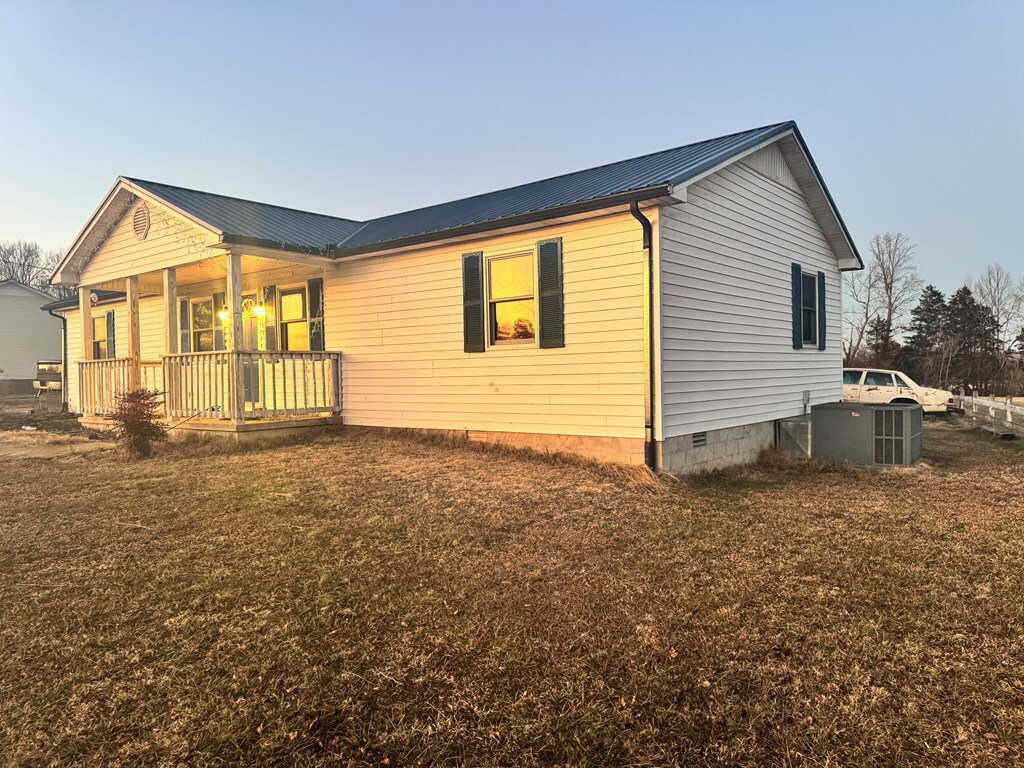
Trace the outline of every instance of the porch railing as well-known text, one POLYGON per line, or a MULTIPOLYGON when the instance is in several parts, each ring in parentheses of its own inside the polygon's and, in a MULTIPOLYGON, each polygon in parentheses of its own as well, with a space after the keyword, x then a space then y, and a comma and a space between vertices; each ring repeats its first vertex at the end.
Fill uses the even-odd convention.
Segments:
MULTIPOLYGON (((118 395, 129 388, 130 375, 132 362, 131 358, 111 358, 107 359, 78 362, 79 372, 81 408, 84 413, 92 415, 109 415, 115 408, 118 395)), ((143 360, 139 365, 140 386, 152 391, 163 392, 162 361, 143 360)))
POLYGON ((168 418, 176 419, 193 417, 231 419, 257 418, 342 412, 341 352, 216 351, 163 356, 162 377, 165 390, 165 412, 168 418))
MULTIPOLYGON (((199 418, 232 419, 259 418, 341 413, 342 407, 341 352, 216 351, 167 355, 160 361, 141 361, 139 368, 140 386, 163 393, 165 416, 170 419, 199 418)), ((129 357, 79 362, 81 410, 88 415, 109 415, 116 406, 117 395, 128 388, 132 362, 129 357)))
POLYGON ((79 387, 82 412, 91 415, 108 415, 115 409, 118 394, 128 388, 129 369, 133 361, 129 358, 112 358, 79 362, 79 387))

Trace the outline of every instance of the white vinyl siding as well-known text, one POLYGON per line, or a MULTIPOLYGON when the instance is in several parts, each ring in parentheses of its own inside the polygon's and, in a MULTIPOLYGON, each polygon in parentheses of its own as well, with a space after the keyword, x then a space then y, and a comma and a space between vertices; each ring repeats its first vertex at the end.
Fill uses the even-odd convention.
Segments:
POLYGON ((616 215, 466 243, 414 250, 344 262, 325 274, 326 349, 342 350, 345 423, 357 425, 640 438, 644 437, 644 368, 643 257, 640 226, 629 215, 616 215), (565 348, 541 349, 533 344, 490 347, 485 353, 463 352, 462 254, 480 250, 486 258, 534 251, 538 240, 563 237, 565 348))
POLYGON ((30 380, 35 378, 37 361, 45 359, 61 359, 61 323, 39 308, 55 300, 16 285, 0 285, 0 373, 0 380, 30 380))
POLYGON ((662 424, 665 438, 789 417, 803 413, 803 390, 811 391, 811 404, 841 400, 841 335, 840 278, 837 261, 801 192, 794 190, 778 164, 786 162, 774 144, 746 160, 733 164, 688 188, 688 203, 661 209, 660 236, 662 357, 662 424), (827 348, 792 349, 791 262, 799 262, 804 272, 826 274, 827 348), (771 171, 781 182, 756 169, 771 171))
MULTIPOLYGON (((154 204, 150 204, 151 227, 145 240, 138 241, 131 226, 134 205, 129 207, 85 267, 79 280, 80 284, 94 286, 119 280, 129 275, 139 275, 168 267, 178 266, 222 255, 206 248, 208 236, 194 225, 154 204)), ((115 285, 116 290, 123 290, 119 285, 115 285)))

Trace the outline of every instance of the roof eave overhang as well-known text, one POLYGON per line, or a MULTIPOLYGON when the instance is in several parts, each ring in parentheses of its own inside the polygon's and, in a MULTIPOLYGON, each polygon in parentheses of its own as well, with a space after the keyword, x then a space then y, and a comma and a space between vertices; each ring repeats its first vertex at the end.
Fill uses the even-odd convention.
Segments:
POLYGON ((674 194, 672 184, 663 183, 654 186, 525 213, 462 226, 433 231, 349 248, 337 247, 335 258, 339 259, 429 244, 433 242, 465 237, 513 227, 539 223, 549 220, 623 206, 635 201, 653 204, 673 204, 681 202, 674 194))
POLYGON ((858 271, 864 268, 863 261, 813 158, 795 123, 789 122, 780 125, 776 131, 760 137, 737 149, 726 159, 716 159, 695 170, 691 170, 684 178, 673 180, 673 194, 677 199, 685 201, 687 187, 763 148, 777 142, 782 142, 784 153, 789 140, 797 147, 813 178, 798 179, 802 185, 813 183, 820 192, 829 216, 836 224, 834 236, 828 238, 835 254, 841 271, 858 271))
POLYGON ((71 285, 76 284, 85 266, 105 239, 112 227, 136 200, 141 199, 166 208, 218 239, 224 236, 222 232, 208 223, 182 210, 173 204, 141 187, 120 175, 103 200, 90 217, 52 273, 49 283, 71 285), (97 242, 93 243, 88 253, 82 256, 80 251, 90 243, 89 236, 97 227, 105 224, 106 230, 97 242), (105 216, 120 197, 122 205, 114 210, 110 217, 105 216))

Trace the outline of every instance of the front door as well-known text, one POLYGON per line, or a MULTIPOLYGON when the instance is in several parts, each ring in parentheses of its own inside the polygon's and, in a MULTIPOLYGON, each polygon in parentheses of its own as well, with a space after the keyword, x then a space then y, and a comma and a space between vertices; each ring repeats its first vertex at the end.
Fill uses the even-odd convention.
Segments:
MULTIPOLYGON (((242 349, 249 350, 258 350, 262 348, 259 330, 262 318, 256 311, 257 303, 255 294, 244 294, 242 298, 242 349)), ((244 362, 243 367, 244 400, 256 407, 260 404, 259 371, 258 363, 244 362)))

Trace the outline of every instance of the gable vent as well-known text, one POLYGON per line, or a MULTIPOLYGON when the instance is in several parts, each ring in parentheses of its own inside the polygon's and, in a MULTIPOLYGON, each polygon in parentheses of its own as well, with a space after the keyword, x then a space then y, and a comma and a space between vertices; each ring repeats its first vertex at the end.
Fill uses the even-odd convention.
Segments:
POLYGON ((703 447, 707 445, 707 432, 699 432, 692 435, 692 447, 696 448, 699 447, 703 447))
POLYGON ((137 239, 141 241, 147 237, 150 227, 150 213, 148 207, 145 203, 140 203, 135 209, 133 215, 133 231, 137 239))

